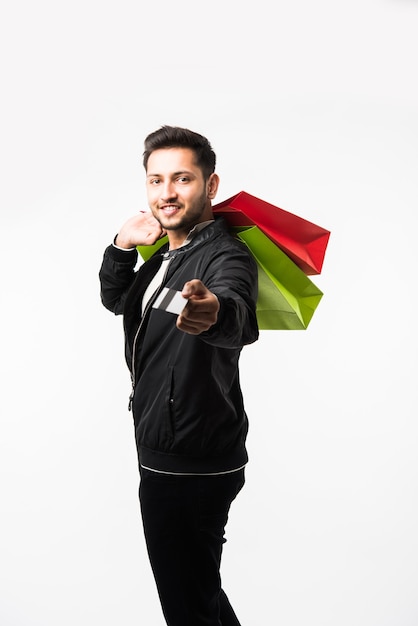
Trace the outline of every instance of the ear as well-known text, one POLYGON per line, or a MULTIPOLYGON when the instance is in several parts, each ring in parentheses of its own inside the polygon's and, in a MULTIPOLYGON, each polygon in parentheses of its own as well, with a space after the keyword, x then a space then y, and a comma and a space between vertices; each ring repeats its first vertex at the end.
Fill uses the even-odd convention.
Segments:
POLYGON ((214 199, 217 193, 219 185, 219 177, 216 173, 212 173, 209 178, 207 182, 207 195, 210 200, 214 199))

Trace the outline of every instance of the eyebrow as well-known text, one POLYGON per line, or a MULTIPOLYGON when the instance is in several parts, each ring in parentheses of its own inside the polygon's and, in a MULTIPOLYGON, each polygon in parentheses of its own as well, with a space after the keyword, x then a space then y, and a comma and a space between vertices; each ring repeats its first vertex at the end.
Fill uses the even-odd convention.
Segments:
MULTIPOLYGON (((194 176, 195 175, 192 171, 186 170, 182 170, 173 173, 172 176, 177 176, 186 174, 190 176, 194 176)), ((151 174, 147 174, 147 178, 152 177, 160 177, 163 175, 156 173, 149 173, 151 174)))

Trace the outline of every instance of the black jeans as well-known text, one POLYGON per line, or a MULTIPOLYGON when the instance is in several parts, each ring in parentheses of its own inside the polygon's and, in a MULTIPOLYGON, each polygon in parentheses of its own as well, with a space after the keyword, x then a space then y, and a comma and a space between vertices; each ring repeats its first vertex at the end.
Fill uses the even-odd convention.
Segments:
POLYGON ((244 470, 218 476, 175 476, 156 473, 141 468, 140 501, 146 544, 164 615, 168 626, 241 626, 221 586, 220 567, 225 528, 231 503, 244 485, 244 470))

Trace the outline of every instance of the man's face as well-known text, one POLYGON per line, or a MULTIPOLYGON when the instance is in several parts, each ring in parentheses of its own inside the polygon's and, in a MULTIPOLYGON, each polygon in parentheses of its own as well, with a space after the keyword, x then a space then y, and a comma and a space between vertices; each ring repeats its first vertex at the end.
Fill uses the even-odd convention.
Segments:
POLYGON ((208 181, 205 181, 201 169, 194 163, 194 154, 192 150, 187 148, 169 148, 153 151, 149 157, 146 176, 146 186, 149 206, 154 216, 168 233, 169 238, 183 241, 192 227, 201 222, 212 219, 211 199, 215 196, 218 185, 218 178, 216 174, 212 174, 208 181))

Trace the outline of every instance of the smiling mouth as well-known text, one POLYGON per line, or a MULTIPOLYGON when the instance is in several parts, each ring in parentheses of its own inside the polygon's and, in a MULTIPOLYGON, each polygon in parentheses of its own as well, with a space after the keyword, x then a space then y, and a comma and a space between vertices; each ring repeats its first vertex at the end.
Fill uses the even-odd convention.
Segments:
POLYGON ((160 207, 160 209, 164 214, 169 215, 176 213, 180 208, 180 207, 173 205, 164 205, 160 207))

